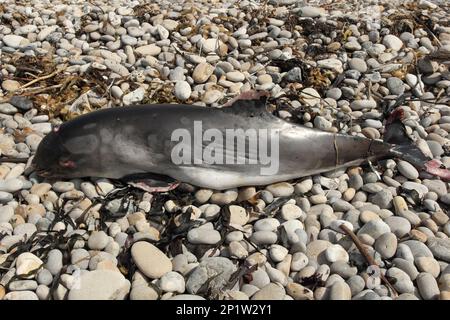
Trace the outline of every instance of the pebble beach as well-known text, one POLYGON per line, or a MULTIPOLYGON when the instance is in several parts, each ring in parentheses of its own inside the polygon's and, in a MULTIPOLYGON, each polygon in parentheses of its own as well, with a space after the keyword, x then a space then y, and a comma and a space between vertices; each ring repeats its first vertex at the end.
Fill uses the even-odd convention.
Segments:
POLYGON ((96 178, 59 181, 43 179, 30 166, 40 141, 59 124, 95 110, 141 104, 170 103, 196 104, 208 108, 220 107, 243 92, 253 90, 270 92, 269 106, 274 115, 294 123, 321 130, 375 139, 383 139, 386 109, 402 108, 406 132, 423 153, 450 169, 450 1, 413 0, 330 1, 272 0, 261 1, 183 0, 46 0, 26 1, 0 0, 0 159, 9 159, 0 162, 0 300, 431 300, 450 300, 450 184, 418 169, 406 161, 395 158, 265 186, 251 186, 220 191, 201 188, 184 183, 171 192, 149 193, 114 180, 96 178))

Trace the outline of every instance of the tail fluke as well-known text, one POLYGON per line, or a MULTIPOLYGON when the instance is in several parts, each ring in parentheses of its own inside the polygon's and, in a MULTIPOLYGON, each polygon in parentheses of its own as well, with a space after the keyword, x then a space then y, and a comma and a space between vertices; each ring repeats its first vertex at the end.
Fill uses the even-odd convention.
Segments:
POLYGON ((406 129, 402 121, 404 114, 403 109, 398 108, 392 112, 386 121, 385 125, 384 142, 392 144, 391 154, 414 165, 418 169, 423 170, 433 175, 440 177, 445 180, 450 180, 450 171, 437 160, 433 160, 425 155, 414 143, 407 133, 406 129))

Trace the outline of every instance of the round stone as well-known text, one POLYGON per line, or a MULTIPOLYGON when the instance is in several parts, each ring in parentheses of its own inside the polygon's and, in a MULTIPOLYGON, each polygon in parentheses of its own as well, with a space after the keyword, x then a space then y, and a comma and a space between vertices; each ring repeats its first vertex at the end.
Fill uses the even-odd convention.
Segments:
POLYGON ((404 93, 405 89, 405 85, 401 79, 395 77, 391 77, 387 79, 386 84, 391 94, 397 95, 401 95, 404 93))
POLYGON ((89 236, 88 243, 89 248, 93 250, 103 250, 107 245, 109 241, 109 239, 107 235, 104 231, 93 231, 91 235, 89 236))
POLYGON ((387 46, 385 47, 396 51, 400 51, 403 46, 403 43, 401 39, 394 35, 388 34, 383 39, 383 45, 387 46))
POLYGON ((303 213, 301 209, 301 208, 294 204, 286 204, 282 206, 281 211, 281 217, 285 220, 290 220, 297 219, 301 217, 303 213))
POLYGON ((176 98, 182 101, 188 100, 191 95, 192 92, 191 87, 188 82, 184 81, 180 80, 182 81, 177 81, 174 87, 174 94, 176 98))
POLYGON ((18 90, 21 86, 21 85, 18 81, 14 80, 11 80, 7 79, 2 82, 1 86, 4 90, 12 92, 18 90))
POLYGON ((362 73, 365 73, 367 70, 367 65, 365 61, 363 59, 359 58, 353 58, 349 60, 348 65, 350 69, 353 69, 358 71, 362 73))
POLYGON ((383 234, 379 237, 376 240, 374 246, 375 250, 379 252, 381 256, 385 259, 389 259, 389 258, 393 257, 397 249, 397 238, 395 234, 389 232, 383 234))
POLYGON ((338 261, 343 261, 348 262, 349 260, 349 256, 345 249, 342 246, 338 245, 332 245, 325 250, 325 255, 327 260, 331 263, 338 261))
POLYGON ((183 277, 183 276, 176 272, 171 271, 165 274, 159 279, 158 284, 161 289, 166 292, 172 292, 183 293, 185 290, 185 281, 183 277))

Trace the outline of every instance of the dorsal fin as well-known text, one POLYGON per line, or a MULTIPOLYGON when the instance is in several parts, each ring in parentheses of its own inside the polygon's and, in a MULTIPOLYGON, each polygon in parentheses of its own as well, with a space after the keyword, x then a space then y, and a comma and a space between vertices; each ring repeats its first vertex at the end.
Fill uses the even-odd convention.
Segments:
POLYGON ((243 114, 253 116, 257 116, 265 114, 269 114, 266 107, 266 103, 269 95, 269 93, 265 91, 258 91, 260 92, 252 91, 248 91, 241 94, 228 102, 223 106, 222 111, 229 112, 237 114, 243 114))

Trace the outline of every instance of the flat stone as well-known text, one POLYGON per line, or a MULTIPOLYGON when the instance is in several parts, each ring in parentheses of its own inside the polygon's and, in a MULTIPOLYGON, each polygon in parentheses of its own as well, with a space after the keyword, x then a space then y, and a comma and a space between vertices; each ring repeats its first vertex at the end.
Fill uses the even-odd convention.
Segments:
POLYGON ((273 283, 269 283, 254 294, 251 298, 251 300, 281 300, 284 298, 285 294, 285 289, 281 286, 277 284, 273 283))
POLYGON ((435 258, 442 260, 448 263, 450 263, 450 240, 449 238, 443 239, 435 237, 429 237, 427 242, 427 246, 431 251, 435 258))
POLYGON ((348 65, 350 69, 353 69, 358 71, 362 73, 365 73, 367 70, 367 65, 365 61, 363 59, 359 58, 353 58, 348 61, 348 65))
POLYGON ((325 10, 322 8, 318 7, 306 6, 302 6, 299 11, 299 15, 303 17, 309 17, 313 18, 326 15, 325 14, 325 10))
POLYGON ((375 240, 383 234, 391 231, 389 227, 386 223, 381 220, 370 220, 360 228, 357 234, 359 235, 366 234, 370 236, 375 240))
POLYGON ((227 284, 232 274, 236 271, 236 267, 229 259, 222 257, 212 257, 203 259, 200 263, 191 273, 186 283, 186 290, 190 293, 194 294, 204 285, 206 281, 209 281, 208 287, 213 290, 218 290, 222 288, 226 284, 227 284))
POLYGON ((79 279, 79 284, 74 286, 69 292, 68 296, 68 300, 123 300, 128 295, 131 285, 129 281, 119 272, 108 270, 96 270, 88 272, 82 273, 79 279))
POLYGON ((401 79, 395 77, 391 77, 387 79, 386 84, 391 94, 397 95, 401 95, 404 93, 405 89, 405 85, 401 79))
POLYGON ((190 243, 195 244, 214 244, 218 243, 221 239, 221 236, 219 232, 215 230, 211 230, 204 228, 192 228, 187 234, 187 239, 190 243))
POLYGON ((16 274, 17 276, 21 276, 26 279, 30 279, 34 278, 34 277, 33 271, 38 271, 43 265, 43 263, 41 259, 40 259, 35 255, 31 253, 27 252, 23 253, 22 253, 17 257, 16 264, 16 274), (27 274, 31 274, 29 275, 27 277, 27 274))
POLYGON ((172 271, 172 264, 170 260, 163 252, 153 245, 147 242, 143 241, 139 241, 134 244, 131 249, 131 255, 139 270, 148 277, 152 279, 156 279, 161 277, 166 273, 172 271))
POLYGON ((138 47, 135 49, 135 53, 136 53, 142 56, 146 56, 148 55, 152 56, 156 56, 161 52, 161 48, 158 46, 154 44, 148 44, 150 45, 146 45, 138 47))
POLYGON ((317 61, 317 66, 321 68, 328 69, 332 70, 338 73, 342 73, 343 71, 343 66, 341 61, 337 59, 333 58, 328 58, 330 59, 325 59, 317 61))
POLYGON ((7 79, 2 82, 1 87, 5 90, 11 92, 18 90, 21 86, 20 82, 13 80, 7 79))
POLYGON ((2 40, 5 45, 12 48, 16 49, 28 44, 29 44, 29 40, 21 36, 9 34, 7 35, 5 35, 2 40))
POLYGON ((39 300, 39 299, 35 292, 31 291, 12 291, 8 293, 3 297, 3 300, 39 300))
POLYGON ((371 109, 376 108, 376 101, 372 100, 354 100, 350 105, 351 109, 355 111, 359 111, 365 109, 371 109))
POLYGON ((352 296, 350 287, 349 286, 346 282, 341 281, 337 281, 330 287, 329 298, 331 300, 351 300, 352 296))
POLYGON ((386 275, 388 277, 390 277, 395 279, 395 283, 393 283, 394 288, 401 294, 402 293, 413 293, 414 291, 414 285, 407 273, 406 273, 400 269, 395 267, 391 267, 391 268, 387 270, 386 275))
POLYGON ((414 180, 418 178, 419 176, 419 174, 416 168, 409 163, 405 161, 399 161, 397 165, 397 167, 400 173, 405 177, 409 179, 414 180))
POLYGON ((434 277, 430 274, 425 272, 423 272, 418 275, 416 280, 420 295, 425 300, 439 300, 440 291, 437 282, 434 277))
POLYGON ((267 191, 271 192, 274 197, 281 197, 290 196, 294 191, 294 187, 290 184, 286 182, 281 182, 279 183, 273 184, 266 187, 267 191))
POLYGON ((437 278, 441 272, 439 262, 435 259, 431 257, 416 257, 414 261, 415 265, 417 266, 418 270, 422 272, 426 272, 430 274, 435 278, 437 278))

